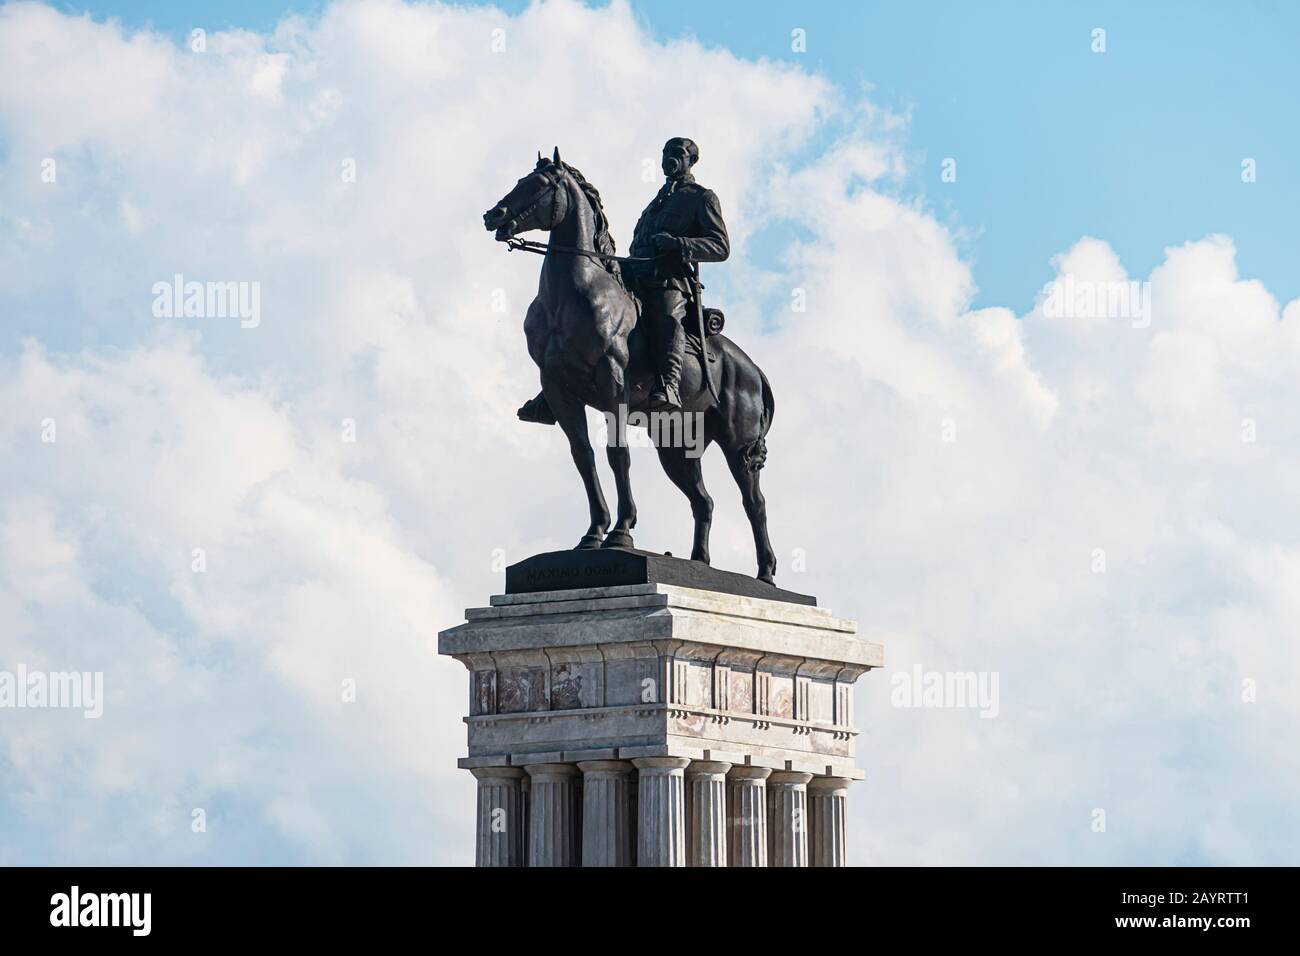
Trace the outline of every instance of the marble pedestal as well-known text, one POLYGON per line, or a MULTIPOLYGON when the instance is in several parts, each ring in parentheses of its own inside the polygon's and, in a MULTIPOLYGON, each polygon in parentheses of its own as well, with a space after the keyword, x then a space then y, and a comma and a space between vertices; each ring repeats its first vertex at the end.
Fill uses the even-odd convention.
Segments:
POLYGON ((501 595, 466 613, 467 622, 439 634, 439 653, 455 657, 469 669, 468 755, 459 762, 479 779, 479 866, 684 866, 845 865, 846 789, 865 775, 854 764, 853 686, 862 673, 883 665, 883 647, 856 637, 856 625, 815 606, 658 583, 646 583, 501 595))

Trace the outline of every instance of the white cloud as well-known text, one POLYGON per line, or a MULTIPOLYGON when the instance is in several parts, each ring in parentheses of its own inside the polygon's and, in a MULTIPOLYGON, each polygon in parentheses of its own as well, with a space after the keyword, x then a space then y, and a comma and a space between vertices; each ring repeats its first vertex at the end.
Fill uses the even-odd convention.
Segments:
MULTIPOLYGON (((513 409, 537 387, 519 328, 538 264, 494 247, 478 216, 554 144, 600 188, 622 242, 655 184, 641 175, 667 135, 694 135, 704 151, 699 176, 721 195, 737 251, 707 277, 737 339, 769 372, 779 406, 764 477, 778 552, 806 549, 809 572, 779 577, 887 637, 888 672, 863 678, 861 758, 870 775, 852 799, 857 858, 879 862, 1296 862, 1296 833, 1278 826, 1297 798, 1295 630, 1300 621, 1295 362, 1300 310, 1238 275, 1231 240, 1210 236, 1170 250, 1151 276, 1151 326, 972 310, 973 280, 945 228, 923 207, 884 194, 904 176, 899 121, 796 69, 648 37, 624 6, 536 5, 513 18, 493 10, 339 2, 317 22, 290 18, 272 34, 209 34, 207 53, 25 3, 0 8, 0 134, 8 147, 0 190, 0 452, 6 463, 0 519, 0 662, 104 671, 107 699, 101 721, 55 712, 0 720, 0 821, 11 834, 0 862, 467 861, 473 784, 453 763, 463 744, 464 672, 433 654, 433 635, 500 586, 492 549, 517 557, 577 540, 586 511, 559 434, 514 422, 513 409), (888 671, 927 668, 1000 672, 1000 716, 890 708, 888 671), (263 323, 152 318, 150 286, 178 272, 194 279, 261 282, 263 323), (753 252, 755 237, 772 224, 794 224, 799 236, 774 263, 753 252), (797 157, 830 127, 847 131, 809 162, 797 157), (208 810, 208 833, 189 832, 192 808, 208 810), (1089 832, 1092 808, 1108 810, 1108 833, 1089 832), (41 158, 58 159, 58 183, 41 182, 41 158), (1245 678, 1258 681, 1258 703, 1240 702, 1245 678), (356 680, 357 703, 341 702, 341 681, 356 680), (807 312, 789 310, 793 288, 806 291, 807 312), (491 52, 492 29, 505 29, 506 53, 491 52), (56 422, 57 442, 41 442, 42 420, 56 422), (510 301, 505 315, 490 310, 495 289, 510 301)), ((634 457, 643 547, 685 551, 690 512, 647 453, 634 457)), ((709 460, 717 564, 751 568, 750 536, 721 463, 709 460)), ((1057 272, 1100 282, 1132 279, 1103 239, 1085 238, 1054 261, 1057 272)))

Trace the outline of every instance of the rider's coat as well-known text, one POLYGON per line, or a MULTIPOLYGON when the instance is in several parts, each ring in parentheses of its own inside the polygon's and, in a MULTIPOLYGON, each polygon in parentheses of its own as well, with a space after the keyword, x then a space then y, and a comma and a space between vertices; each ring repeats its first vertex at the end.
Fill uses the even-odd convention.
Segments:
POLYGON ((722 262, 729 256, 729 239, 717 196, 710 190, 700 185, 688 174, 680 179, 667 182, 642 213, 635 228, 629 254, 634 257, 658 256, 652 268, 642 267, 634 269, 637 279, 643 283, 673 288, 685 293, 688 289, 685 263, 679 255, 658 255, 652 237, 659 233, 666 233, 682 239, 691 257, 700 262, 722 262))

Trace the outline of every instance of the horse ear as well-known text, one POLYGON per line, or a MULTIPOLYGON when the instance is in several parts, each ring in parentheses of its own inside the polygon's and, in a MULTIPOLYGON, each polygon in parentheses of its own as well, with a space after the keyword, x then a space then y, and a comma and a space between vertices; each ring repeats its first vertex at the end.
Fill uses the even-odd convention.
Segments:
POLYGON ((539 149, 537 155, 537 159, 539 166, 544 160, 539 149))
POLYGON ((552 160, 555 165, 560 165, 561 161, 560 154, 557 145, 554 149, 554 151, 552 160))

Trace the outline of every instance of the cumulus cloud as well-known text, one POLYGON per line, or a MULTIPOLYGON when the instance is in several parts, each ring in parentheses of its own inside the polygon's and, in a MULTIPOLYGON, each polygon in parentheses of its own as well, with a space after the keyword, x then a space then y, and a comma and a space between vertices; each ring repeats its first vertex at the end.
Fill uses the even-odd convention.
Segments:
MULTIPOLYGON (((699 177, 719 193, 736 243, 732 261, 706 276, 735 336, 773 379, 778 409, 765 481, 784 585, 812 593, 886 642, 888 667, 860 682, 861 760, 870 775, 850 801, 860 862, 1296 862, 1296 834, 1276 826, 1296 800, 1300 770, 1286 734, 1295 727, 1300 563, 1292 488, 1300 456, 1292 409, 1300 311, 1238 273, 1230 238, 1192 236, 1147 277, 1130 277, 1103 238, 1084 238, 1053 261, 1060 279, 1150 282, 1151 322, 972 308, 972 273, 924 201, 894 198, 906 176, 902 122, 800 70, 649 36, 624 5, 538 4, 519 14, 388 2, 335 2, 317 19, 287 18, 273 33, 211 33, 202 54, 162 37, 22 3, 0 7, 0 451, 6 463, 0 512, 0 665, 104 671, 104 717, 52 711, 0 716, 0 816, 3 862, 468 862, 473 782, 453 764, 463 745, 464 671, 433 656, 433 636, 502 585, 496 563, 574 542, 586 510, 559 434, 514 421, 513 409, 537 387, 520 328, 538 266, 494 247, 477 217, 553 145, 599 186, 621 242, 656 184, 654 158, 668 135, 694 135, 704 151, 699 177), (913 667, 999 673, 1000 714, 891 707, 890 674, 913 667), (179 274, 197 281, 260 282, 263 320, 155 318, 150 288, 179 274), (759 240, 775 226, 792 236, 773 257, 759 240)), ((685 551, 690 512, 647 453, 633 452, 644 547, 685 551)), ((718 565, 751 568, 750 536, 723 465, 709 459, 718 565)))

